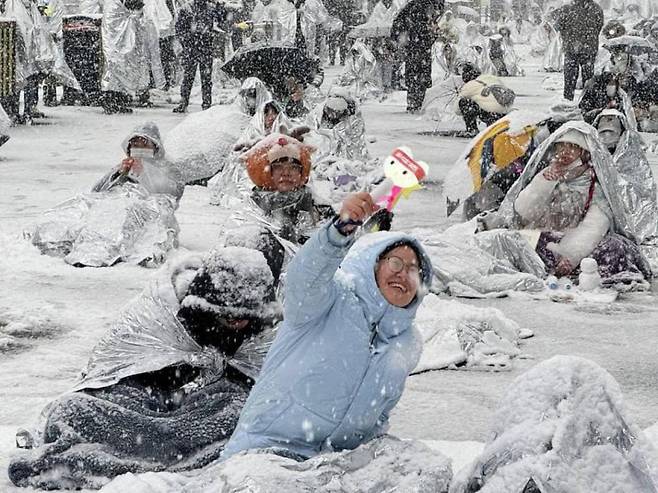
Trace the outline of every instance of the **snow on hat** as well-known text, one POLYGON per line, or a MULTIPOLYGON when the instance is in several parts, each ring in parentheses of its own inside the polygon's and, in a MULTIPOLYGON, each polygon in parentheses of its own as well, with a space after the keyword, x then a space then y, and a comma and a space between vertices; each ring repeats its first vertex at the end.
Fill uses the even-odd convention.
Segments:
POLYGON ((219 316, 232 319, 243 318, 264 318, 271 315, 277 305, 269 301, 274 299, 274 282, 272 273, 262 253, 256 250, 242 247, 225 247, 208 253, 181 303, 181 307, 194 308, 210 312, 219 316))
POLYGON ((314 147, 303 143, 291 136, 278 133, 272 133, 260 141, 244 153, 239 156, 246 164, 248 175, 255 185, 266 190, 276 190, 276 185, 271 176, 270 164, 278 159, 288 157, 298 160, 302 165, 302 178, 304 182, 308 181, 311 169, 311 154, 315 151, 314 147))
POLYGON ((327 98, 325 106, 330 108, 338 112, 343 112, 348 110, 348 103, 344 97, 334 95, 327 98))
POLYGON ((579 131, 575 129, 570 129, 562 135, 555 140, 555 144, 561 142, 574 144, 580 147, 585 150, 590 150, 588 145, 584 134, 579 131))

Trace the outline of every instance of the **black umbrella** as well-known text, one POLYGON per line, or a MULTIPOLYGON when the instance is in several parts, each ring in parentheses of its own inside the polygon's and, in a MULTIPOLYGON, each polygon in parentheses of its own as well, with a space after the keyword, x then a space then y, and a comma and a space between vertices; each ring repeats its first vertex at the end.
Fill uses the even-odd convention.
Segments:
POLYGON ((242 46, 234 54, 221 68, 227 74, 241 80, 251 77, 257 77, 270 87, 278 87, 285 83, 286 79, 291 77, 300 82, 307 82, 313 79, 312 69, 313 64, 304 51, 298 48, 287 45, 262 42, 242 46))

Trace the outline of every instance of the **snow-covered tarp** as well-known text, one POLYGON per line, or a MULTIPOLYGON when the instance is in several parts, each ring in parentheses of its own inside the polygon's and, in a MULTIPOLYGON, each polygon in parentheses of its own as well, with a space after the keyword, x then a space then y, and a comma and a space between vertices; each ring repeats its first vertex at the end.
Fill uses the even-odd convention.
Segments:
POLYGON ((177 246, 179 229, 174 213, 176 206, 174 198, 163 194, 150 194, 137 184, 126 184, 121 187, 104 192, 82 194, 66 201, 45 212, 32 230, 26 233, 43 254, 62 257, 69 265, 101 267, 113 265, 120 261, 138 264, 163 262, 169 251, 177 246))
POLYGON ((658 456, 656 450, 630 418, 618 384, 610 374, 590 360, 571 356, 557 356, 539 364, 515 380, 503 398, 492 420, 491 438, 474 464, 458 473, 450 489, 450 493, 465 493, 478 491, 482 493, 529 491, 523 489, 532 478, 542 493, 587 491, 593 493, 613 492, 628 493, 650 493, 658 491, 658 456))
POLYGON ((389 436, 384 436, 373 440, 353 450, 323 454, 302 462, 267 453, 250 453, 233 456, 226 463, 219 462, 186 476, 173 473, 163 473, 127 474, 119 477, 102 489, 101 493, 167 493, 174 491, 185 493, 236 493, 240 492, 259 493, 293 492, 298 493, 373 493, 392 492, 417 493, 445 493, 453 476, 449 459, 418 441, 405 441, 389 436))
POLYGON ((521 355, 519 344, 520 338, 531 335, 530 330, 522 331, 518 324, 504 315, 500 310, 493 308, 480 308, 466 305, 455 300, 444 300, 433 294, 428 294, 419 309, 416 318, 416 325, 422 335, 423 343, 423 352, 414 373, 437 369, 458 367, 468 369, 491 370, 506 370, 511 369, 513 359, 521 355))
POLYGON ((227 106, 214 106, 204 111, 190 114, 166 135, 165 142, 169 160, 179 169, 186 183, 212 177, 224 168, 225 164, 233 157, 233 148, 240 137, 243 130, 248 124, 250 117, 241 111, 234 105, 227 106))

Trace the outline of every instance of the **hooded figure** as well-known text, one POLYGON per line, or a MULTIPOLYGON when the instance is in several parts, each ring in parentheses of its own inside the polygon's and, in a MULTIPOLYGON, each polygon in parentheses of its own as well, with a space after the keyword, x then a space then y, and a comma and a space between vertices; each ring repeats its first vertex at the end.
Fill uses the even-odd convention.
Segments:
POLYGON ((562 72, 564 65, 564 53, 562 45, 562 39, 555 30, 549 23, 544 23, 540 28, 548 30, 549 43, 543 57, 542 64, 543 67, 546 72, 562 72))
POLYGON ((241 415, 239 423, 224 452, 225 458, 244 450, 261 448, 277 450, 297 458, 306 459, 325 451, 352 449, 387 431, 389 414, 401 397, 407 376, 417 363, 421 352, 421 339, 413 324, 415 313, 432 278, 432 264, 419 242, 406 234, 381 232, 366 236, 353 246, 354 234, 343 235, 331 221, 317 232, 294 257, 287 274, 284 313, 284 319, 255 386, 241 415), (387 259, 386 255, 398 246, 408 246, 415 252, 417 275, 417 291, 411 302, 404 307, 395 306, 384 297, 376 279, 376 268, 387 259))
POLYGON ((259 79, 255 77, 249 77, 243 81, 238 94, 234 102, 243 113, 252 117, 256 114, 257 109, 262 108, 265 103, 273 100, 272 94, 264 83, 259 79))
POLYGON ((633 220, 627 198, 620 191, 619 185, 624 183, 613 163, 609 153, 599 140, 594 128, 583 122, 568 122, 561 127, 537 149, 521 174, 504 199, 499 211, 505 223, 515 229, 527 229, 541 231, 535 249, 549 270, 559 275, 574 273, 583 257, 592 257, 597 260, 602 278, 611 278, 618 274, 651 277, 650 267, 637 246, 644 240, 644 233, 633 220))
POLYGON ((615 167, 622 178, 617 187, 617 193, 622 196, 629 209, 629 217, 641 238, 645 239, 656 235, 658 226, 658 205, 656 201, 656 184, 650 166, 643 148, 644 143, 639 133, 630 127, 624 114, 615 109, 608 109, 601 112, 592 125, 597 129, 601 140, 611 153, 615 167))
POLYGON ((151 86, 151 74, 155 87, 162 88, 166 83, 162 69, 157 29, 151 19, 144 14, 142 1, 103 0, 102 41, 104 61, 104 68, 101 84, 102 90, 106 92, 104 96, 104 108, 106 113, 123 112, 132 112, 126 106, 127 96, 134 96, 143 92, 151 86))
POLYGON ((291 125, 289 120, 280 104, 273 99, 269 99, 259 105, 235 145, 235 150, 243 150, 248 149, 263 138, 273 133, 278 133, 284 128, 290 128, 291 125))
POLYGON ((348 87, 348 91, 352 97, 362 101, 372 97, 379 97, 383 91, 383 83, 382 74, 375 56, 362 41, 358 40, 351 47, 342 73, 336 78, 335 82, 337 86, 348 87))
POLYGON ((294 4, 286 0, 257 0, 252 12, 251 20, 254 25, 265 26, 265 30, 268 35, 268 41, 280 42, 289 46, 295 46, 297 21, 298 14, 294 4))
POLYGON ((271 325, 279 306, 273 302, 273 279, 267 263, 260 252, 245 248, 231 247, 212 251, 204 259, 189 257, 172 266, 126 309, 121 317, 94 349, 82 379, 71 392, 44 409, 45 422, 33 436, 24 431, 20 437, 39 447, 27 454, 13 458, 9 468, 9 477, 16 485, 55 488, 88 488, 121 474, 171 469, 179 471, 199 468, 217 458, 237 422, 238 416, 272 340, 271 325), (67 474, 53 474, 64 469, 67 474))
POLYGON ((321 157, 329 156, 353 160, 368 160, 369 156, 365 140, 365 123, 360 110, 356 102, 352 97, 340 94, 332 94, 322 104, 318 105, 311 116, 311 122, 316 129, 317 133, 328 139, 327 145, 322 151, 321 157))
POLYGON ((98 181, 92 188, 92 192, 100 192, 107 191, 126 182, 135 182, 141 185, 149 192, 153 194, 163 193, 173 196, 178 202, 182 196, 185 184, 178 170, 165 159, 165 152, 159 130, 156 124, 152 122, 146 122, 133 130, 123 141, 122 147, 127 157, 122 163, 115 167, 98 181), (139 163, 127 163, 132 157, 132 161, 139 160, 139 163))

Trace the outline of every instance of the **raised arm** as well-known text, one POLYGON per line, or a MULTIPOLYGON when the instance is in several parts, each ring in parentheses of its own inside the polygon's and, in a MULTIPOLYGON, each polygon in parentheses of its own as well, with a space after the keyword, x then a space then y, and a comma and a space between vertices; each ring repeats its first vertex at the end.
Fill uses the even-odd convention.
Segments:
POLYGON ((333 305, 337 294, 334 275, 354 241, 354 232, 356 225, 349 222, 361 223, 377 209, 368 193, 358 193, 350 196, 344 201, 340 215, 332 221, 328 222, 305 243, 290 264, 286 277, 284 309, 284 317, 291 327, 301 325, 321 316, 333 305))

